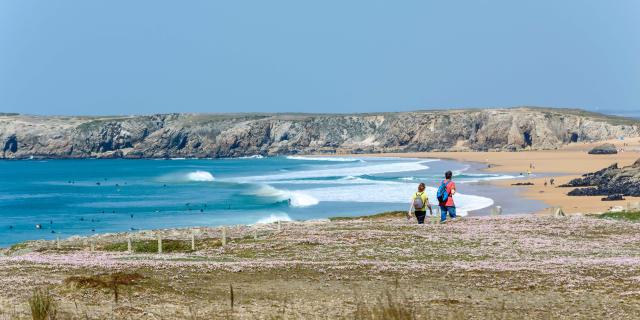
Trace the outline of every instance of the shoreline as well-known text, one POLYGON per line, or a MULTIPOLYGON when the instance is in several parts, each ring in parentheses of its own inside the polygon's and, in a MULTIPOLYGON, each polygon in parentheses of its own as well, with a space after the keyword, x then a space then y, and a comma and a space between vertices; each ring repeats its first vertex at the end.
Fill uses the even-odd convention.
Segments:
POLYGON ((554 207, 562 207, 564 212, 570 214, 585 214, 606 212, 612 207, 618 206, 625 207, 628 202, 640 201, 640 197, 626 197, 628 200, 601 202, 601 196, 569 196, 565 194, 574 188, 562 188, 556 187, 584 174, 600 170, 614 163, 624 166, 632 165, 640 156, 640 137, 631 139, 602 141, 591 143, 577 143, 569 144, 555 150, 542 150, 507 152, 502 151, 490 152, 466 151, 365 154, 358 155, 346 154, 336 154, 331 156, 358 157, 365 157, 388 156, 400 158, 432 158, 477 163, 484 167, 482 171, 492 173, 515 174, 528 172, 530 163, 536 167, 531 172, 536 176, 513 179, 497 180, 488 181, 489 184, 518 190, 518 194, 528 199, 541 201, 550 207, 535 214, 551 214, 554 207), (587 152, 594 147, 605 143, 611 143, 617 146, 628 150, 614 155, 589 155, 587 152), (550 186, 545 188, 543 185, 545 178, 555 177, 555 188, 550 186), (525 181, 534 183, 534 186, 512 186, 513 181, 525 181))

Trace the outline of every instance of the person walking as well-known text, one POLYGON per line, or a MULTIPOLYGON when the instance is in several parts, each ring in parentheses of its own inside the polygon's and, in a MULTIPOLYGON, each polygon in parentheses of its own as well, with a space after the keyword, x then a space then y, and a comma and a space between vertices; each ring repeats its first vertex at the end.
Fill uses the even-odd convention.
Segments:
POLYGON ((410 219, 411 215, 411 211, 413 210, 416 218, 419 224, 423 224, 426 216, 426 208, 428 208, 431 216, 433 213, 432 208, 429 203, 428 198, 425 191, 425 184, 421 182, 418 186, 418 191, 413 194, 412 198, 411 205, 407 214, 407 218, 410 219))
POLYGON ((437 192, 437 196, 441 213, 441 217, 440 222, 442 223, 446 222, 447 213, 452 220, 454 220, 457 218, 456 213, 456 209, 455 204, 453 198, 456 192, 456 185, 452 180, 453 176, 451 171, 447 171, 445 174, 445 180, 443 180, 437 192))

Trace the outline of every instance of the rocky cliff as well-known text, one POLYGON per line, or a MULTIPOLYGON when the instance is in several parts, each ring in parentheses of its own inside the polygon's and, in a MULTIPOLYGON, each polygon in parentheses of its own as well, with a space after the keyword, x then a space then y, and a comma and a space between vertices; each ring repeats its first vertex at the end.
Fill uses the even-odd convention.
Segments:
POLYGON ((95 157, 154 158, 177 157, 233 157, 259 154, 264 155, 346 152, 353 153, 396 152, 442 150, 497 150, 552 149, 568 143, 585 140, 597 141, 621 136, 636 137, 640 135, 640 126, 637 121, 574 110, 531 108, 514 108, 510 109, 484 109, 341 115, 311 114, 167 114, 144 116, 100 117, 47 117, 10 114, 0 114, 0 156, 6 159, 35 158, 80 158, 95 157))

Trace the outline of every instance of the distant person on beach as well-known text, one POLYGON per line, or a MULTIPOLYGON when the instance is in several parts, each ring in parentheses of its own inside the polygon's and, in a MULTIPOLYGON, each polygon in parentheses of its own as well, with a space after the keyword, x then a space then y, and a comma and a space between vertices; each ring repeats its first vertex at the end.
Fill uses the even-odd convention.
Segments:
POLYGON ((429 203, 428 198, 425 191, 425 184, 421 182, 418 186, 418 191, 412 195, 412 201, 406 218, 410 219, 411 215, 411 211, 413 210, 419 225, 420 224, 423 224, 426 216, 426 208, 428 208, 431 216, 433 213, 432 208, 429 203))
POLYGON ((456 209, 455 204, 453 198, 456 192, 456 186, 452 179, 452 172, 448 170, 445 174, 445 180, 443 180, 437 192, 437 196, 441 213, 441 217, 440 222, 442 223, 446 222, 447 214, 448 213, 450 218, 455 221, 456 217, 456 209))
POLYGON ((550 180, 550 185, 552 185, 553 186, 555 181, 554 177, 553 179, 552 177, 550 180))

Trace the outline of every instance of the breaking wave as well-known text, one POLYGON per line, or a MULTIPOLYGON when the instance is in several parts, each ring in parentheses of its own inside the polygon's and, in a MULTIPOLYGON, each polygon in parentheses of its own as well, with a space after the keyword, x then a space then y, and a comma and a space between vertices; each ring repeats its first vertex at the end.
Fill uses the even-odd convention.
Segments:
POLYGON ((346 157, 319 157, 299 156, 288 156, 285 158, 292 160, 297 160, 318 161, 323 161, 342 162, 364 162, 364 160, 356 158, 346 157))
POLYGON ((158 181, 165 182, 181 183, 192 182, 211 182, 215 180, 214 176, 210 172, 199 170, 185 173, 174 173, 162 176, 158 181))
POLYGON ((256 223, 257 224, 265 224, 274 223, 278 221, 292 221, 292 220, 287 214, 283 213, 278 213, 276 214, 271 214, 270 216, 259 219, 256 223))
POLYGON ((299 191, 293 191, 278 189, 273 187, 269 185, 262 185, 250 193, 251 194, 262 197, 274 198, 278 201, 290 201, 290 206, 295 207, 305 207, 317 205, 319 202, 319 200, 312 196, 306 193, 299 191))

